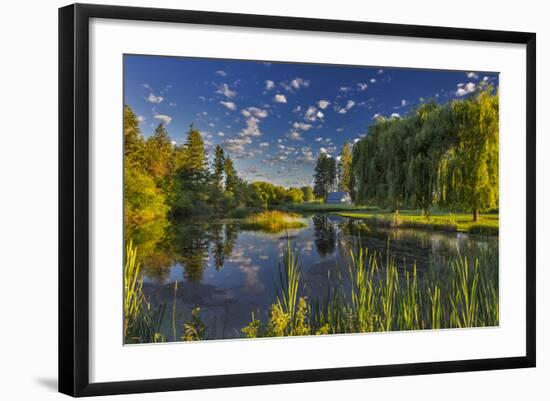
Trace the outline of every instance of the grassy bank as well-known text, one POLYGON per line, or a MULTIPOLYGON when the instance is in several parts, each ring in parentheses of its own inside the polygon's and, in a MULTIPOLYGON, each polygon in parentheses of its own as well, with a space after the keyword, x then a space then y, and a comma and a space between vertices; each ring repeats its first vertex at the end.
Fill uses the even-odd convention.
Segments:
POLYGON ((242 228, 252 230, 259 230, 271 232, 277 232, 289 229, 301 228, 307 226, 304 222, 300 220, 298 215, 290 213, 273 210, 253 214, 247 217, 242 224, 242 228))
POLYGON ((358 219, 362 219, 368 224, 385 227, 398 228, 411 228, 428 229, 455 232, 464 232, 487 235, 498 235, 499 231, 499 218, 498 214, 482 214, 480 222, 473 222, 472 215, 461 213, 456 214, 452 213, 435 213, 425 217, 420 211, 401 211, 398 213, 379 211, 361 211, 337 212, 335 214, 345 217, 358 219))
POLYGON ((300 213, 346 212, 365 212, 376 211, 380 209, 376 207, 357 206, 353 205, 339 204, 331 204, 316 202, 310 202, 306 203, 289 203, 276 207, 278 210, 300 213))

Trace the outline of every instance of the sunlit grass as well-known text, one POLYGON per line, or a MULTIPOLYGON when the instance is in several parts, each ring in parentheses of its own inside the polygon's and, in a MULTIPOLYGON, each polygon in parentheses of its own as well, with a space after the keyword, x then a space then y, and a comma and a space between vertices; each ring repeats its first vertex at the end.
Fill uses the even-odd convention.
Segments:
POLYGON ((438 230, 442 231, 457 232, 455 231, 487 235, 498 235, 499 229, 499 218, 498 214, 482 214, 480 221, 474 223, 471 214, 459 213, 435 213, 425 216, 419 211, 401 211, 398 213, 379 211, 366 211, 362 212, 339 212, 335 214, 345 217, 365 220, 367 224, 386 227, 397 228, 414 228, 438 230))
POLYGON ((138 343, 165 342, 165 337, 160 332, 165 310, 165 304, 153 305, 147 300, 143 293, 143 282, 141 272, 141 265, 137 259, 138 248, 130 241, 126 247, 126 260, 124 268, 124 336, 125 343, 138 343))
POLYGON ((459 254, 440 265, 431 267, 420 280, 416 267, 399 266, 389 252, 384 258, 361 247, 349 251, 348 273, 352 288, 346 293, 342 286, 330 286, 325 300, 309 301, 298 289, 304 290, 296 258, 296 249, 288 243, 280 269, 282 282, 292 277, 292 286, 279 286, 276 302, 273 306, 265 324, 253 315, 252 322, 241 331, 247 337, 359 333, 391 331, 495 326, 499 324, 498 269, 498 255, 488 250, 480 250, 474 254, 459 254), (291 300, 291 307, 284 301, 291 300))
POLYGON ((242 224, 242 228, 252 230, 260 230, 270 232, 278 232, 289 229, 299 228, 307 226, 305 222, 301 221, 297 215, 290 213, 283 212, 275 210, 267 211, 254 214, 246 218, 242 224))

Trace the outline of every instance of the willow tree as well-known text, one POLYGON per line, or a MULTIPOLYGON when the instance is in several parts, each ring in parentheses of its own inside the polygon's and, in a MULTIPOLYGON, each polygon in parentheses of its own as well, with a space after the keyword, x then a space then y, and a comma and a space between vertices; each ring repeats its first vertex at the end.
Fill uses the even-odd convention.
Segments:
POLYGON ((451 193, 448 203, 453 204, 463 209, 472 211, 474 221, 478 221, 481 209, 498 208, 499 196, 498 170, 499 140, 498 95, 491 95, 489 88, 476 97, 465 101, 452 103, 452 112, 453 122, 457 135, 457 143, 448 166, 446 177, 447 192, 451 193))
POLYGON ((356 202, 361 204, 370 203, 395 209, 402 207, 417 207, 428 213, 432 205, 472 211, 475 222, 479 219, 480 210, 498 207, 498 95, 494 94, 491 87, 487 86, 467 99, 453 101, 442 106, 432 102, 423 103, 403 118, 381 119, 369 127, 366 137, 355 144, 353 151, 352 168, 356 178, 357 196, 356 202))

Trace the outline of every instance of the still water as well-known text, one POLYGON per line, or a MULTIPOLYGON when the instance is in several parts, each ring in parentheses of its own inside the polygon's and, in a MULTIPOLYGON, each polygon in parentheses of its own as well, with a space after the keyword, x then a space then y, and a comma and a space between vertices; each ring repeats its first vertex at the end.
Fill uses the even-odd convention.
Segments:
POLYGON ((259 320, 265 320, 271 305, 275 302, 279 264, 289 241, 296 250, 301 267, 303 287, 302 294, 313 300, 322 300, 330 286, 340 285, 345 288, 348 278, 349 249, 360 246, 385 258, 388 248, 400 269, 411 269, 415 262, 420 278, 430 264, 437 263, 472 248, 493 248, 498 251, 498 237, 477 236, 460 233, 450 233, 408 229, 390 230, 373 229, 356 220, 326 214, 304 217, 305 228, 275 234, 240 229, 238 221, 232 220, 202 221, 187 221, 176 227, 177 234, 167 243, 161 245, 164 251, 144 260, 144 292, 152 302, 164 302, 166 306, 165 326, 162 330, 168 341, 179 340, 182 324, 190 320, 192 307, 201 307, 201 318, 208 327, 208 338, 229 338, 242 337, 240 330, 250 322, 252 311, 259 320), (177 330, 176 339, 173 334, 174 319, 177 330))

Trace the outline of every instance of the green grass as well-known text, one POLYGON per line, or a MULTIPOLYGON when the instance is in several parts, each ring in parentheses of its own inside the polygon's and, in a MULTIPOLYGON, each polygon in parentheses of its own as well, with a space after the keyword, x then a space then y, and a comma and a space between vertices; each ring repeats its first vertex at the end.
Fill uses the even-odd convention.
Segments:
POLYGON ((146 298, 143 293, 143 280, 141 274, 141 264, 137 261, 138 248, 130 241, 126 247, 126 260, 124 268, 124 333, 125 343, 141 343, 164 342, 165 338, 160 332, 166 304, 152 305, 146 298))
POLYGON ((498 214, 482 214, 480 221, 474 223, 471 214, 459 213, 434 213, 428 216, 424 216, 420 211, 401 211, 397 213, 381 211, 366 211, 360 212, 353 211, 349 212, 337 212, 336 214, 344 217, 362 219, 368 224, 379 226, 395 228, 413 228, 439 230, 443 231, 456 232, 456 231, 487 235, 498 235, 499 229, 499 218, 498 214))
POLYGON ((359 212, 378 210, 378 208, 374 207, 360 206, 340 204, 331 204, 316 202, 308 202, 304 203, 289 203, 276 207, 281 210, 300 213, 333 212, 341 212, 361 211, 359 212))
POLYGON ((300 228, 307 226, 307 224, 300 220, 296 214, 288 213, 275 210, 271 210, 258 213, 251 215, 245 219, 241 226, 245 229, 254 230, 260 230, 274 233, 289 229, 300 228))
POLYGON ((252 315, 252 322, 241 331, 247 337, 307 335, 374 332, 389 331, 497 326, 499 321, 498 272, 498 254, 493 251, 478 251, 474 254, 461 254, 429 269, 420 280, 415 264, 410 267, 397 265, 394 258, 389 254, 384 258, 363 248, 349 250, 348 272, 351 283, 351 292, 345 293, 342 287, 330 287, 326 298, 322 301, 310 301, 296 290, 303 288, 296 258, 296 249, 288 244, 280 269, 282 273, 281 282, 292 276, 292 292, 287 285, 279 287, 279 294, 265 324, 252 315), (293 311, 281 300, 292 299, 293 311))

